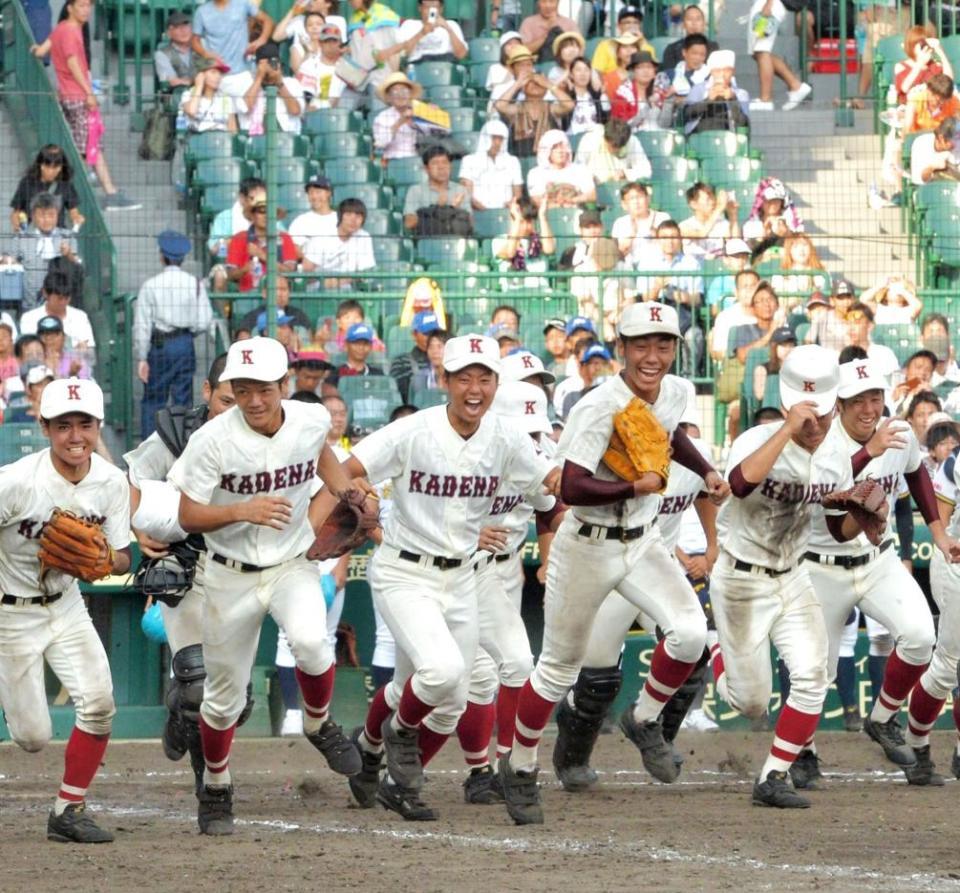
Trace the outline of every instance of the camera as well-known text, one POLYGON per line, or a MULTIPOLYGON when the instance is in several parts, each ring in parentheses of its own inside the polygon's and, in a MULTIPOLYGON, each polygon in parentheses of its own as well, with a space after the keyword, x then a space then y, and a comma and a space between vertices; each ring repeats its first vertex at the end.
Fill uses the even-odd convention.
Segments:
POLYGON ((433 6, 428 12, 427 18, 429 23, 434 24, 437 22, 438 16, 438 10, 433 6))
POLYGON ((269 67, 275 71, 279 71, 281 67, 281 63, 279 58, 275 57, 268 58, 268 63, 269 67))

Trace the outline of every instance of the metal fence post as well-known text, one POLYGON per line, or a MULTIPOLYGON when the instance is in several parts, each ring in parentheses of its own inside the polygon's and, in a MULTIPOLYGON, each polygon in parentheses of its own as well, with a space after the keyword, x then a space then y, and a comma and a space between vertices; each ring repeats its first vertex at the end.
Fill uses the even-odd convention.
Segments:
POLYGON ((839 45, 840 69, 839 94, 839 104, 835 113, 835 126, 839 128, 852 128, 854 124, 854 110, 849 104, 847 78, 847 7, 846 0, 841 0, 839 13, 840 25, 839 45))
POLYGON ((267 334, 275 339, 277 326, 276 301, 278 231, 277 208, 277 169, 276 160, 278 123, 276 118, 277 86, 265 86, 266 103, 265 120, 265 177, 267 196, 267 251, 266 274, 267 289, 266 296, 267 334))

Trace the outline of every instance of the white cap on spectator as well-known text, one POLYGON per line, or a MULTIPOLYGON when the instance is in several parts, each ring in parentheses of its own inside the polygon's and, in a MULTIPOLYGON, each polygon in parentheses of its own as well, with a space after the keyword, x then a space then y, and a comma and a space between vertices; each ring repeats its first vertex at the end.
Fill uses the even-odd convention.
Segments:
POLYGON ((834 409, 837 400, 840 375, 836 352, 818 345, 801 345, 790 352, 781 368, 779 385, 781 403, 784 409, 788 410, 798 403, 809 401, 814 403, 819 416, 826 415, 834 409))
POLYGON ((726 256, 733 256, 745 254, 749 255, 753 253, 747 243, 743 239, 737 238, 730 238, 725 241, 724 252, 726 256))
POLYGON ((448 372, 456 372, 471 365, 481 365, 498 374, 501 368, 500 349, 497 341, 492 338, 474 333, 452 338, 445 343, 443 357, 443 367, 448 372))
POLYGON ((45 365, 40 364, 33 366, 28 370, 25 381, 27 386, 38 384, 48 379, 55 380, 56 378, 55 372, 45 365))
POLYGON ((719 68, 735 68, 736 58, 734 51, 730 50, 716 50, 709 54, 706 65, 708 71, 713 71, 719 68))
POLYGON ((540 376, 544 384, 551 384, 556 381, 556 377, 553 373, 546 370, 542 361, 538 356, 526 350, 522 350, 508 355, 501 360, 501 378, 502 382, 523 381, 535 376, 540 376))
POLYGON ((50 381, 41 395, 40 410, 41 418, 48 420, 72 413, 82 413, 101 421, 104 417, 104 399, 102 390, 93 380, 73 378, 50 381))
POLYGON ((838 396, 844 400, 870 390, 876 390, 885 391, 887 386, 886 381, 873 362, 868 359, 856 359, 839 365, 839 383, 838 396))
POLYGON ((515 39, 522 41, 523 39, 519 32, 515 31, 507 31, 502 34, 499 39, 499 44, 502 49, 508 41, 515 39))
POLYGON ((242 379, 266 382, 278 381, 286 376, 289 366, 289 361, 286 349, 279 341, 268 337, 256 337, 239 341, 230 345, 224 370, 220 377, 221 382, 242 379))
POLYGON ((632 304, 626 307, 621 316, 617 329, 620 336, 625 338, 638 337, 655 334, 661 334, 679 338, 681 336, 677 311, 671 306, 653 301, 632 304))
POLYGON ((552 432, 552 425, 548 417, 546 396, 541 388, 523 381, 503 382, 498 388, 491 411, 515 421, 518 427, 527 433, 538 433, 548 434, 552 432))

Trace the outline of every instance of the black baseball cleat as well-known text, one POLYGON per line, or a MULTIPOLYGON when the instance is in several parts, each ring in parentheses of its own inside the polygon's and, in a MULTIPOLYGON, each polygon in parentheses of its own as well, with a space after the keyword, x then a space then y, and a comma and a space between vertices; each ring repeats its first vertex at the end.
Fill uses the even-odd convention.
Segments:
POLYGON ((472 769, 463 783, 464 795, 464 802, 471 804, 481 804, 485 805, 504 801, 500 789, 494 787, 495 774, 490 764, 486 766, 472 769))
POLYGON ((170 710, 167 715, 161 739, 165 756, 172 761, 179 761, 188 750, 188 740, 180 717, 170 710))
POLYGON ((339 774, 351 776, 360 772, 363 767, 361 756, 356 746, 343 732, 340 726, 328 718, 317 731, 305 735, 308 741, 323 754, 330 769, 339 774))
POLYGON ((878 722, 867 716, 863 722, 863 729, 870 738, 880 745, 888 759, 892 762, 902 767, 911 765, 916 762, 916 757, 912 748, 906 744, 903 733, 896 716, 884 723, 878 722))
POLYGON ((48 818, 47 833, 47 839, 58 842, 65 843, 96 844, 114 842, 114 834, 99 827, 90 816, 85 813, 85 803, 70 803, 60 816, 51 811, 48 818))
POLYGON ((640 750, 643 763, 648 773, 661 782, 672 783, 677 779, 680 773, 680 767, 674 759, 674 749, 663 739, 662 728, 658 720, 652 720, 642 723, 635 722, 633 711, 633 705, 629 705, 622 713, 619 722, 619 726, 624 735, 640 750))
POLYGON ((232 808, 233 787, 209 786, 204 785, 198 794, 198 823, 201 834, 213 836, 223 836, 232 834, 234 830, 234 818, 232 808))
POLYGON ((589 765, 583 766, 568 766, 561 768, 555 768, 556 775, 565 791, 573 793, 583 792, 595 786, 599 779, 598 773, 589 765))
POLYGON ((844 729, 848 732, 858 732, 862 731, 863 725, 863 720, 858 707, 855 703, 844 708, 843 717, 844 729))
POLYGON ((398 813, 405 821, 437 821, 437 813, 420 799, 418 792, 402 787, 390 779, 389 775, 385 775, 380 781, 375 799, 385 808, 398 813))
POLYGON ((779 771, 771 770, 763 782, 758 778, 755 782, 752 794, 752 801, 753 805, 787 809, 809 808, 810 804, 809 800, 799 795, 787 782, 787 773, 779 771))
POLYGON ((811 749, 802 749, 789 769, 789 774, 795 788, 802 790, 822 790, 825 784, 819 765, 820 760, 817 754, 811 749))
POLYGON ((380 773, 383 761, 383 752, 373 752, 363 749, 359 744, 359 737, 364 728, 362 725, 355 728, 351 734, 350 739, 360 754, 362 767, 359 772, 349 777, 348 782, 352 795, 360 807, 364 809, 373 808, 377 802, 377 793, 380 781, 380 773))
POLYGON ((419 792, 423 785, 423 772, 419 742, 419 730, 403 727, 399 730, 393 730, 389 716, 381 726, 387 771, 391 779, 402 788, 419 792))
POLYGON ((501 756, 499 760, 498 773, 508 813, 517 825, 536 824, 543 824, 544 819, 538 782, 538 769, 527 772, 514 770, 509 764, 509 753, 501 756))
POLYGON ((903 767, 903 771, 909 784, 919 786, 943 786, 945 782, 944 778, 938 773, 930 755, 930 745, 919 748, 912 748, 916 760, 913 765, 903 767))
POLYGON ((952 753, 951 762, 951 771, 956 779, 960 780, 960 753, 954 748, 952 753))

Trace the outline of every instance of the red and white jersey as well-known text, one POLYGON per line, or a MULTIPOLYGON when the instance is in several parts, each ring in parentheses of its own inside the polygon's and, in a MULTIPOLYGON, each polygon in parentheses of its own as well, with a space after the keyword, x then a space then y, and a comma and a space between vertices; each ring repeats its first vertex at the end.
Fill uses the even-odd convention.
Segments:
POLYGON ((448 419, 446 406, 435 406, 398 420, 371 434, 354 447, 352 454, 361 463, 372 481, 392 480, 391 510, 383 525, 385 545, 419 554, 466 559, 476 551, 480 530, 509 498, 503 494, 515 493, 536 495, 553 464, 537 453, 531 437, 514 429, 491 411, 485 414, 476 433, 465 439, 453 429, 448 419))
POLYGON ((124 473, 94 453, 91 457, 90 470, 83 480, 75 484, 67 481, 54 467, 48 448, 0 468, 0 570, 0 591, 23 598, 61 591, 73 592, 78 588, 75 578, 57 571, 48 572, 42 589, 39 582, 38 541, 43 527, 56 508, 72 512, 78 516, 101 525, 110 545, 117 550, 130 546, 129 489, 124 473))
MULTIPOLYGON (((919 443, 910 426, 905 422, 893 421, 898 429, 898 435, 906 441, 904 449, 888 449, 881 456, 871 459, 855 480, 875 479, 882 487, 887 497, 889 511, 888 528, 894 521, 894 504, 905 486, 904 475, 916 471, 922 462, 919 443)), ((837 542, 828 531, 823 510, 819 507, 815 514, 808 544, 811 551, 824 554, 854 556, 871 551, 874 547, 862 533, 852 540, 844 543, 837 542)), ((851 458, 864 446, 849 435, 838 417, 834 420, 828 437, 836 439, 851 458)))
MULTIPOLYGON (((559 442, 558 459, 562 462, 568 460, 584 468, 600 480, 615 482, 622 480, 602 461, 613 431, 613 417, 636 397, 620 375, 615 375, 589 392, 575 405, 568 418, 559 442)), ((662 496, 658 494, 647 494, 620 502, 598 506, 575 506, 570 509, 581 522, 611 527, 638 527, 652 522, 658 513, 662 496)), ((681 379, 668 374, 662 381, 658 398, 650 408, 671 439, 686 407, 689 389, 681 379)))
POLYGON ((167 478, 176 488, 195 502, 205 505, 232 505, 260 495, 286 498, 292 505, 291 520, 282 530, 244 522, 231 524, 204 534, 208 550, 238 561, 265 567, 273 566, 303 554, 313 541, 314 533, 307 515, 310 500, 318 489, 316 464, 331 424, 329 413, 322 405, 283 400, 284 418, 280 429, 270 437, 255 432, 247 424, 239 408, 234 406, 207 422, 191 436, 183 453, 168 472, 167 478))
MULTIPOLYGON (((678 544, 681 528, 681 523, 685 512, 692 507, 697 497, 705 492, 705 483, 698 474, 674 461, 670 466, 667 488, 663 494, 657 520, 663 540, 669 552, 673 554, 678 544)), ((693 443, 706 460, 712 462, 709 449, 702 440, 691 438, 693 443)))
MULTIPOLYGON (((766 477, 744 498, 732 497, 725 501, 718 515, 718 540, 720 547, 736 558, 748 563, 776 570, 786 570, 796 566, 808 545, 812 518, 822 496, 834 490, 852 487, 853 479, 849 454, 838 439, 828 435, 813 454, 789 440, 766 477)), ((754 427, 741 434, 732 444, 728 460, 728 473, 770 439, 784 423, 778 422, 754 427)))
POLYGON ((934 477, 933 484, 938 501, 944 502, 951 506, 953 510, 946 532, 953 538, 960 538, 960 499, 958 495, 960 491, 960 465, 957 461, 958 455, 956 450, 940 465, 934 477))

